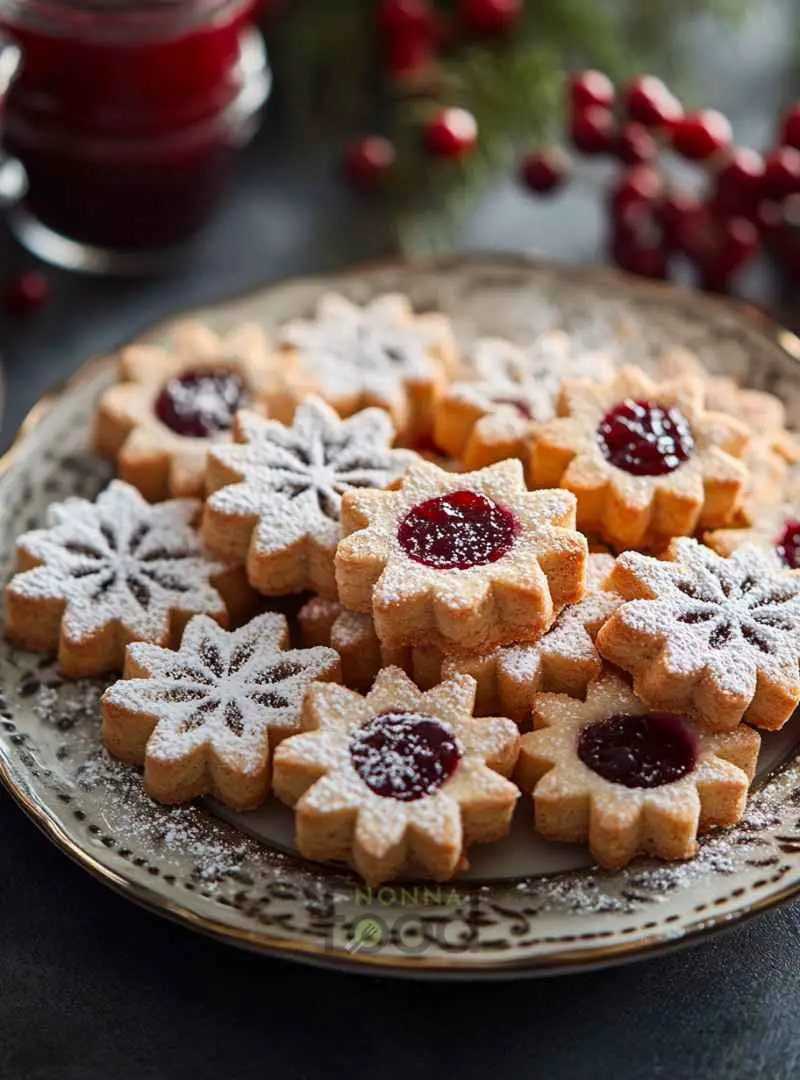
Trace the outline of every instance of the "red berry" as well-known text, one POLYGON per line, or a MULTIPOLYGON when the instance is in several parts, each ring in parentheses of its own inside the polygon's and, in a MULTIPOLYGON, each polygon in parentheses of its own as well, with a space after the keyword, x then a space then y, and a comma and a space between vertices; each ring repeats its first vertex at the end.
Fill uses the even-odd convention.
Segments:
POLYGON ((415 35, 410 34, 400 36, 388 42, 386 48, 386 66, 388 71, 392 76, 401 77, 407 76, 426 68, 432 61, 435 55, 433 40, 426 34, 415 35))
POLYGON ((657 154, 656 142, 646 127, 638 122, 631 121, 624 124, 616 136, 614 144, 614 151, 617 158, 625 164, 636 164, 652 160, 657 154))
POLYGON ((754 256, 758 250, 759 244, 759 237, 757 228, 751 221, 744 217, 739 216, 728 219, 720 228, 720 254, 722 259, 736 269, 754 256))
POLYGON ((463 21, 468 28, 475 33, 482 36, 492 36, 506 33, 520 17, 522 10, 522 0, 461 0, 460 10, 463 21))
POLYGON ((576 149, 587 155, 596 155, 606 153, 611 150, 613 141, 614 119, 612 112, 607 108, 600 106, 591 106, 579 111, 573 116, 570 127, 570 138, 576 149))
POLYGON ((759 237, 757 227, 746 218, 739 216, 722 220, 714 217, 705 206, 698 215, 694 237, 687 233, 684 237, 684 248, 695 263, 702 286, 713 291, 727 292, 734 274, 758 251, 759 237))
POLYGON ((647 127, 660 127, 673 122, 681 116, 683 111, 679 101, 659 78, 645 74, 634 79, 626 86, 623 96, 623 104, 627 117, 647 127))
POLYGON ((657 244, 641 244, 627 234, 621 233, 612 237, 610 256, 616 265, 630 273, 649 278, 662 279, 666 277, 668 270, 668 254, 664 248, 657 244))
POLYGON ((521 160, 519 173, 521 182, 532 191, 541 194, 547 194, 556 190, 566 181, 569 175, 570 165, 569 159, 562 149, 547 149, 529 154, 521 160))
POLYGON ((711 262, 697 267, 697 282, 700 288, 706 291, 724 294, 730 293, 732 281, 735 270, 721 262, 711 262))
POLYGON ((767 154, 765 162, 765 173, 762 183, 762 190, 766 197, 780 200, 792 194, 800 193, 800 151, 791 147, 781 147, 767 154))
POLYGON ((725 116, 716 110, 704 110, 697 113, 687 115, 675 121, 670 127, 672 146, 677 153, 690 160, 703 161, 729 147, 732 137, 731 125, 725 116))
POLYGON ((720 226, 717 233, 715 250, 710 251, 696 261, 701 287, 712 291, 721 292, 729 291, 732 279, 745 263, 757 253, 759 241, 757 229, 749 220, 740 217, 730 219, 720 226))
POLYGON ((478 133, 477 124, 472 113, 462 108, 450 107, 439 111, 428 124, 424 133, 425 146, 430 153, 438 157, 454 159, 464 156, 476 147, 478 133))
POLYGON ((352 143, 346 151, 344 164, 346 176, 353 186, 364 189, 378 187, 386 181, 392 173, 395 162, 395 151, 391 142, 380 136, 367 136, 352 143))
POLYGON ((620 220, 624 215, 628 207, 633 204, 644 204, 654 208, 662 193, 663 184, 658 172, 646 165, 636 165, 625 171, 619 179, 611 193, 610 202, 612 214, 615 220, 620 220))
POLYGON ((618 239, 627 238, 634 242, 641 247, 650 247, 660 245, 664 237, 663 231, 660 226, 655 213, 655 206, 651 203, 634 201, 623 205, 615 212, 613 219, 613 233, 618 239))
POLYGON ((597 105, 609 108, 613 105, 615 94, 613 83, 604 73, 592 70, 585 70, 574 75, 570 81, 569 88, 569 95, 573 108, 577 111, 581 111, 591 106, 597 105))
POLYGON ((716 221, 707 206, 697 203, 683 214, 675 229, 674 238, 676 246, 694 260, 707 260, 717 253, 718 245, 718 229, 716 221))
POLYGON ((747 148, 734 148, 716 176, 713 203, 716 212, 725 216, 754 213, 760 199, 765 171, 765 163, 761 155, 755 151, 747 148))
POLYGON ((772 200, 762 199, 749 217, 763 238, 770 240, 776 231, 780 229, 783 217, 783 207, 799 197, 795 195, 786 197, 783 205, 772 200))
POLYGON ((785 114, 782 123, 780 141, 782 145, 789 146, 800 150, 800 102, 793 105, 785 114))
POLYGON ((774 250, 778 257, 782 268, 794 281, 800 279, 800 195, 796 194, 788 197, 783 204, 780 219, 770 239, 774 250))
POLYGON ((679 190, 674 190, 667 193, 661 200, 656 208, 656 217, 669 243, 676 246, 680 246, 679 239, 680 234, 686 220, 698 211, 699 204, 696 198, 690 194, 679 190))
POLYGON ((27 315, 32 313, 42 306, 49 296, 49 285, 44 275, 36 271, 28 271, 12 279, 7 283, 5 291, 5 307, 11 313, 17 315, 27 315))
POLYGON ((380 31, 388 38, 397 36, 414 35, 425 32, 429 32, 432 28, 434 19, 427 0, 382 0, 379 6, 377 18, 380 31))

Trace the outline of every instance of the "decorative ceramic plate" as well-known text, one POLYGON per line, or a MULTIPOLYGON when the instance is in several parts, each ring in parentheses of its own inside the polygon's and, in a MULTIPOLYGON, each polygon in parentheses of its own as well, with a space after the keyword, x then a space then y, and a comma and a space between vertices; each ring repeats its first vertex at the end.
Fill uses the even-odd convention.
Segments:
MULTIPOLYGON (((98 741, 100 681, 61 682, 50 659, 21 652, 0 644, 0 770, 5 785, 55 843, 98 877, 144 905, 232 943, 297 959, 404 974, 474 977, 550 973, 620 961, 692 940, 800 892, 800 731, 797 718, 778 736, 765 736, 756 788, 742 824, 704 839, 694 860, 674 865, 642 859, 617 874, 598 871, 581 847, 547 844, 534 837, 528 807, 520 805, 509 840, 474 852, 471 870, 444 887, 406 882, 370 891, 346 870, 306 862, 293 851, 290 813, 278 804, 241 816, 207 801, 183 808, 160 808, 144 794, 139 772, 108 757, 98 741)), ((785 398, 793 426, 800 426, 800 341, 751 313, 700 295, 600 272, 562 268, 511 258, 380 264, 324 278, 287 282, 198 313, 220 330, 246 318, 269 326, 310 312, 322 291, 333 287, 360 303, 387 289, 407 292, 417 308, 438 308, 451 315, 464 342, 479 334, 501 334, 523 343, 547 328, 564 327, 583 342, 641 361, 672 344, 690 347, 713 371, 725 370, 785 398)), ((0 475, 0 572, 10 574, 16 535, 41 523, 47 503, 75 494, 93 496, 108 480, 107 468, 87 452, 85 442, 96 397, 114 379, 113 361, 103 358, 90 362, 62 392, 36 409, 0 475)), ((156 341, 170 330, 163 325, 145 336, 156 341)))

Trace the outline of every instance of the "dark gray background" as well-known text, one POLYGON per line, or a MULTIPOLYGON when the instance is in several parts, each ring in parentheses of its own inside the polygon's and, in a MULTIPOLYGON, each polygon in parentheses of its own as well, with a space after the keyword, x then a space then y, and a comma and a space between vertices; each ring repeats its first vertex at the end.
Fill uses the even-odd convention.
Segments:
MULTIPOLYGON (((693 949, 617 970, 540 982, 430 985, 335 974, 237 953, 141 911, 99 885, 52 848, 3 793, 0 797, 0 1077, 29 1080, 171 1080, 184 1077, 408 1076, 447 1073, 458 1077, 647 1078, 682 1080, 764 1077, 781 1080, 800 1076, 800 905, 786 906, 693 949)), ((235 194, 180 273, 145 282, 106 282, 51 272, 52 301, 28 322, 0 321, 8 397, 0 440, 6 447, 27 408, 93 352, 106 351, 165 313, 287 275, 333 267, 391 250, 380 210, 342 188, 332 147, 297 156, 268 114, 264 130, 242 161, 235 194)), ((791 98, 791 52, 796 46, 796 4, 752 1, 745 26, 728 34, 702 22, 690 39, 697 99, 728 111, 740 142, 761 147, 770 138, 778 103, 791 98)), ((454 244, 464 248, 531 248, 569 261, 601 261, 601 216, 594 175, 581 180, 554 203, 537 203, 520 195, 510 181, 500 181, 464 222, 454 244)), ((754 271, 748 285, 792 320, 791 295, 776 289, 766 272, 754 271)), ((0 264, 8 268, 32 265, 6 237, 1 237, 0 264)))

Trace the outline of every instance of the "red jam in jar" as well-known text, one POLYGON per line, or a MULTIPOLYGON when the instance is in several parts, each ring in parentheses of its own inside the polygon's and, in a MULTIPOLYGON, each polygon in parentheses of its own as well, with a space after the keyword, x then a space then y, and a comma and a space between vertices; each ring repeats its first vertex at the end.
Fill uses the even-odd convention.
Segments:
POLYGON ((242 50, 254 0, 116 0, 0 0, 0 27, 22 50, 22 65, 8 92, 3 126, 5 147, 23 163, 29 181, 24 211, 52 232, 76 242, 110 250, 141 250, 172 246, 195 231, 206 219, 217 200, 243 127, 241 104, 248 76, 242 50))

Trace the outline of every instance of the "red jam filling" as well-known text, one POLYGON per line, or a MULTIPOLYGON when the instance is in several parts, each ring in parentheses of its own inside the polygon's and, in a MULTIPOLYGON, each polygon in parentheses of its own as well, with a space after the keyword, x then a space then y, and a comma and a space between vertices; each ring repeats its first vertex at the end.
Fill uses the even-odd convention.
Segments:
POLYGON ((588 726, 581 732, 578 743, 578 755, 581 761, 607 781, 631 788, 653 788, 676 781, 690 772, 695 766, 697 758, 697 739, 681 715, 653 712, 641 715, 616 714, 588 726))
POLYGON ((354 768, 364 783, 377 795, 402 801, 414 801, 434 793, 455 771, 461 758, 461 749, 453 732, 435 718, 416 713, 388 712, 375 717, 356 732, 350 743, 350 754, 354 768))
POLYGON ((155 403, 155 413, 159 420, 177 434, 188 437, 207 438, 231 428, 237 411, 243 404, 247 395, 244 381, 236 372, 221 370, 198 369, 187 371, 170 379, 163 387, 155 403))
POLYGON ((800 569, 800 521, 788 521, 776 543, 776 550, 779 557, 785 565, 794 570, 800 569))
POLYGON ((519 527, 516 519, 510 511, 480 493, 464 490, 431 499, 412 508, 401 522, 398 531, 398 540, 405 553, 413 560, 438 570, 463 569, 498 561, 510 550, 519 527))
POLYGON ((694 451, 694 442, 688 421, 678 407, 665 408, 653 402, 628 400, 617 405, 606 414, 597 430, 597 440, 604 455, 611 464, 633 475, 644 476, 655 476, 669 474, 690 458, 694 451))

